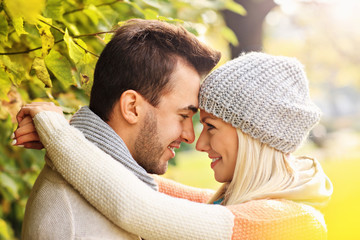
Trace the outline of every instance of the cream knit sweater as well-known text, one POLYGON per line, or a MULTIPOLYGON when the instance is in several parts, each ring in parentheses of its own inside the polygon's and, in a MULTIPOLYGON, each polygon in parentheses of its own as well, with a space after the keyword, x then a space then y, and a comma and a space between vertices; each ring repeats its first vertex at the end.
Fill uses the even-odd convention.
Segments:
POLYGON ((46 148, 49 156, 58 172, 96 208, 114 223, 127 231, 135 233, 148 240, 175 239, 204 239, 208 240, 217 239, 326 239, 326 227, 322 215, 310 206, 285 200, 258 200, 233 206, 210 205, 197 203, 184 199, 174 198, 153 190, 134 176, 130 171, 87 141, 79 131, 68 125, 67 121, 59 114, 50 112, 42 112, 35 116, 34 121, 42 142, 46 148))
POLYGON ((53 170, 47 165, 45 165, 37 179, 34 185, 27 203, 22 230, 22 239, 25 240, 109 240, 139 240, 139 237, 124 230, 115 225, 86 201, 59 173, 53 170))

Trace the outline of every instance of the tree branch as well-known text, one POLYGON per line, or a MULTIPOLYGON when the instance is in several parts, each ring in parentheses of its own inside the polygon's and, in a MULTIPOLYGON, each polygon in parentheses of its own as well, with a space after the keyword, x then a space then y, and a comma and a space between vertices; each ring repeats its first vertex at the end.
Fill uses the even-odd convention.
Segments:
POLYGON ((71 37, 74 38, 79 38, 91 36, 97 36, 103 34, 110 33, 114 33, 115 31, 113 30, 109 30, 111 31, 106 31, 94 33, 88 34, 84 34, 73 36, 71 37))
MULTIPOLYGON (((107 3, 101 3, 103 4, 94 5, 97 7, 108 5, 110 5, 114 4, 118 2, 123 2, 123 0, 115 0, 115 1, 107 3)), ((85 8, 83 7, 81 8, 72 10, 64 13, 63 15, 67 15, 73 13, 84 10, 85 8)))
MULTIPOLYGON (((0 55, 14 55, 23 54, 30 53, 30 52, 38 50, 43 48, 42 47, 42 46, 35 48, 24 51, 14 52, 0 52, 0 55)), ((54 42, 54 44, 56 44, 65 40, 61 39, 59 40, 54 42)))
POLYGON ((75 39, 73 39, 74 43, 84 50, 86 52, 84 53, 89 53, 98 58, 100 57, 100 56, 86 49, 79 44, 77 42, 75 39))
MULTIPOLYGON (((24 54, 41 49, 42 48, 41 46, 36 48, 35 48, 24 51, 14 52, 0 52, 0 55, 13 55, 24 54)), ((96 32, 98 33, 84 34, 80 35, 72 36, 72 38, 79 38, 93 36, 97 36, 103 34, 109 33, 113 33, 115 31, 113 30, 109 30, 111 31, 96 32)), ((96 54, 91 52, 91 51, 85 49, 81 46, 75 41, 74 40, 75 44, 76 44, 84 50, 84 51, 89 53, 97 57, 99 57, 100 56, 96 54)), ((54 44, 56 44, 60 42, 64 41, 64 39, 60 39, 60 40, 54 42, 54 44)), ((50 26, 55 27, 49 24, 47 24, 50 26)))
POLYGON ((51 27, 52 28, 56 29, 58 31, 63 34, 65 34, 65 32, 61 29, 55 26, 44 21, 39 19, 39 21, 51 27))

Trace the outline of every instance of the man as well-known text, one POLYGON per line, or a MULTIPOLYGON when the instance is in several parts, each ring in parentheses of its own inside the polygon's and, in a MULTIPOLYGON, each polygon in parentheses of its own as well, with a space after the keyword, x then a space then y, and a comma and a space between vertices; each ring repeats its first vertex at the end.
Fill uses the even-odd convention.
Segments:
MULTIPOLYGON (((90 100, 90 106, 81 108, 71 120, 71 124, 81 130, 86 137, 104 151, 131 170, 137 177, 156 190, 157 186, 153 179, 147 173, 163 174, 166 170, 168 161, 175 156, 174 148, 179 148, 181 142, 194 142, 194 133, 191 116, 197 111, 200 80, 219 62, 220 54, 204 45, 183 28, 157 21, 131 20, 117 30, 113 38, 104 49, 96 66, 90 100)), ((51 161, 46 161, 47 163, 37 179, 27 203, 22 234, 22 239, 138 239, 138 237, 117 227, 94 208, 59 175, 56 170, 51 168, 51 161)), ((19 129, 15 132, 16 144, 28 147, 42 147, 36 143, 38 138, 35 132, 28 134, 22 129, 33 128, 25 107, 18 115, 19 129)))

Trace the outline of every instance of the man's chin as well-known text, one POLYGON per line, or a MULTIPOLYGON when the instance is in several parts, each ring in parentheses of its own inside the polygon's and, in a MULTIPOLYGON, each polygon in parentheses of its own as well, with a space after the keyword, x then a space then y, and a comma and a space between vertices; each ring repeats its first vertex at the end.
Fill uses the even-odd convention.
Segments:
POLYGON ((156 170, 155 174, 160 175, 161 175, 165 174, 168 168, 168 161, 164 162, 166 163, 162 163, 161 166, 160 164, 156 170))

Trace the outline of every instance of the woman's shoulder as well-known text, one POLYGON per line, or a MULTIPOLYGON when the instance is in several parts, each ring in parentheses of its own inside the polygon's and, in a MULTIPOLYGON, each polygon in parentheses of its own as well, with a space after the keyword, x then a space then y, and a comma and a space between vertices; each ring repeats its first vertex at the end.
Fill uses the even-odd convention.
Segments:
POLYGON ((270 219, 275 219, 279 218, 288 217, 307 214, 313 215, 318 215, 318 211, 312 207, 308 205, 292 201, 283 199, 261 199, 259 200, 254 200, 239 204, 227 206, 231 211, 243 214, 246 216, 249 214, 252 216, 256 216, 263 220, 270 219))
POLYGON ((274 239, 326 239, 326 226, 322 214, 314 208, 308 205, 287 200, 260 199, 262 200, 254 200, 241 204, 226 206, 235 216, 234 234, 240 236, 250 234, 252 240, 255 234, 260 239, 273 239, 269 236, 274 236, 274 239))

